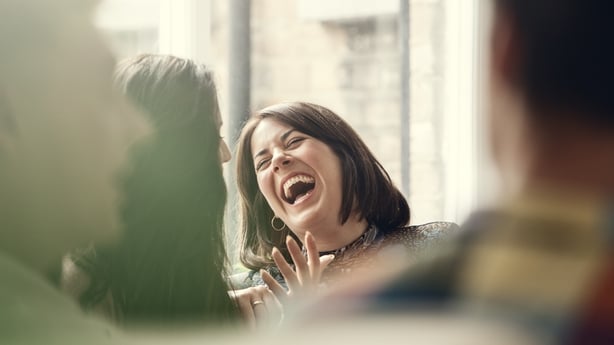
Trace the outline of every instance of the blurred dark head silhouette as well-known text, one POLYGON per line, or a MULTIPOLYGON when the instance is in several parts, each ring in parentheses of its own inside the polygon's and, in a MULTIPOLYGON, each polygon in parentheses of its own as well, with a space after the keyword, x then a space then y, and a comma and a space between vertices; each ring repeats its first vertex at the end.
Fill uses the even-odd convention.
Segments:
POLYGON ((127 96, 147 114, 155 130, 154 135, 133 151, 131 171, 123 177, 121 186, 126 196, 121 208, 124 236, 118 246, 99 247, 74 256, 75 260, 92 278, 90 288, 80 298, 83 305, 87 308, 112 301, 112 316, 123 323, 151 321, 190 320, 226 321, 234 316, 234 308, 228 297, 224 278, 226 259, 223 228, 223 218, 226 199, 226 190, 222 173, 219 129, 221 124, 214 81, 210 69, 186 59, 160 55, 142 55, 120 62, 116 74, 116 83, 127 96))
POLYGON ((515 60, 515 67, 509 70, 510 76, 522 88, 530 106, 538 109, 542 117, 561 109, 567 114, 575 114, 579 116, 578 120, 600 125, 614 127, 614 99, 611 95, 611 88, 614 77, 614 46, 611 42, 614 35, 614 26, 611 21, 611 15, 614 11, 614 3, 596 0, 495 0, 496 12, 506 18, 514 28, 512 40, 515 47, 510 58, 515 60))

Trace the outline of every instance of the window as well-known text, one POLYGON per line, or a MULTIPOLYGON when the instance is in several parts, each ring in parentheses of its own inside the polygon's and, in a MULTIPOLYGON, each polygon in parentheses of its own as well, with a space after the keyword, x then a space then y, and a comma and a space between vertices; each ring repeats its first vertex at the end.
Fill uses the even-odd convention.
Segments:
POLYGON ((483 86, 485 61, 483 51, 488 14, 487 2, 476 0, 411 0, 409 7, 409 40, 401 43, 402 32, 399 23, 400 0, 235 0, 106 0, 100 8, 98 23, 110 36, 119 58, 142 52, 170 53, 207 63, 216 70, 219 94, 226 125, 230 123, 228 112, 241 103, 230 96, 231 79, 249 72, 242 90, 250 93, 244 113, 281 100, 305 100, 323 104, 341 115, 356 129, 390 174, 397 185, 401 188, 404 167, 409 167, 409 190, 405 191, 412 209, 412 224, 440 220, 462 222, 472 208, 495 195, 496 185, 487 156, 482 114, 483 86), (409 92, 402 94, 401 44, 409 45, 409 92), (243 30, 249 33, 249 39, 230 41, 233 28, 241 27, 237 5, 248 11, 243 30), (409 127, 402 129, 401 102, 404 97, 409 100, 409 127), (234 49, 246 49, 250 70, 238 65, 234 49), (409 145, 408 158, 401 154, 403 145, 409 145), (409 133, 409 142, 403 142, 401 131, 409 133))

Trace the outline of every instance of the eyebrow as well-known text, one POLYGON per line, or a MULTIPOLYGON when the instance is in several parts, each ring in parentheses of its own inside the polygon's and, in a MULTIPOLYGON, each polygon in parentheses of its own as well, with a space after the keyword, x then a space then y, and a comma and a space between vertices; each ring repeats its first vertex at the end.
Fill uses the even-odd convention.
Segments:
MULTIPOLYGON (((286 140, 292 133, 293 132, 297 130, 295 129, 291 129, 281 135, 280 138, 282 142, 286 141, 286 140)), ((262 149, 264 150, 260 150, 257 154, 254 155, 254 159, 262 155, 266 154, 267 150, 268 149, 262 149)))

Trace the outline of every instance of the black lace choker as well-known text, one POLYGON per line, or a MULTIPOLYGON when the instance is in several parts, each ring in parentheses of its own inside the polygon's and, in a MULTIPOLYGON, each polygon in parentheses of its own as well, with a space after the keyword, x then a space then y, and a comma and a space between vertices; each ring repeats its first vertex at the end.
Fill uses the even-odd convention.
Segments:
MULTIPOLYGON (((360 237, 345 246, 334 250, 319 252, 319 256, 332 254, 335 255, 335 259, 336 259, 342 256, 347 252, 351 252, 357 249, 365 249, 372 245, 378 237, 379 232, 376 226, 370 224, 360 237)), ((306 248, 303 248, 303 254, 307 255, 306 254, 306 248)))

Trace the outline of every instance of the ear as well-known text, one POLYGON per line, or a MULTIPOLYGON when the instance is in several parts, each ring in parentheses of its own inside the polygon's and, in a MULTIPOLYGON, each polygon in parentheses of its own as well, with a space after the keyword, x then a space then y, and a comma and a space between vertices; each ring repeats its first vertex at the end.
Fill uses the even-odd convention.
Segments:
POLYGON ((504 83, 515 84, 519 81, 521 58, 522 54, 518 31, 517 22, 505 9, 499 8, 495 10, 491 40, 491 69, 496 78, 501 78, 504 83))

